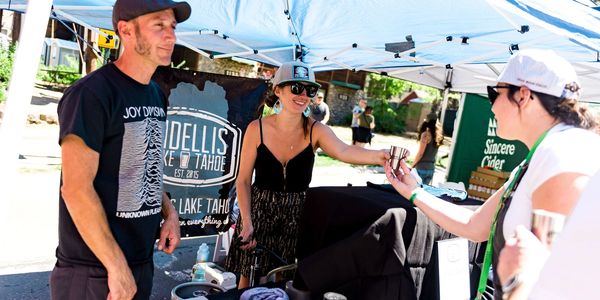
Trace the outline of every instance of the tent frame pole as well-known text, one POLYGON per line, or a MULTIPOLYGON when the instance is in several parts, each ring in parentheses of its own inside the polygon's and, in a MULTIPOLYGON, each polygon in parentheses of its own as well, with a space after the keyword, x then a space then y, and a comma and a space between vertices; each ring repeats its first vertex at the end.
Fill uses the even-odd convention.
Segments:
MULTIPOLYGON (((14 218, 11 201, 18 201, 27 199, 16 199, 17 187, 16 183, 19 154, 23 140, 23 135, 26 124, 27 109, 31 102, 35 78, 39 65, 39 59, 32 59, 41 57, 48 20, 50 16, 52 4, 51 0, 28 1, 24 23, 15 55, 15 59, 12 72, 12 76, 9 85, 3 120, 0 126, 0 149, 0 166, 2 166, 2 177, 0 181, 0 211, 2 215, 0 219, 5 227, 10 227, 14 218)), ((10 259, 10 255, 1 254, 1 259, 10 259)), ((15 250, 10 247, 1 247, 8 251, 15 250)), ((15 241, 12 237, 8 236, 6 240, 15 241)))

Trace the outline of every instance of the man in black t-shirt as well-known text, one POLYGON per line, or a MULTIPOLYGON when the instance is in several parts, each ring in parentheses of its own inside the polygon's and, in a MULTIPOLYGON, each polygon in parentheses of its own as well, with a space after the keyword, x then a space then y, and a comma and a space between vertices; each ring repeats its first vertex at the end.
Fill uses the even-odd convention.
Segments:
POLYGON ((62 151, 62 175, 59 205, 59 244, 56 251, 57 262, 50 279, 52 299, 149 299, 152 288, 154 242, 158 233, 158 249, 171 254, 180 242, 179 222, 177 212, 163 190, 163 142, 168 100, 151 78, 157 66, 170 64, 174 46, 176 25, 189 17, 191 9, 188 3, 168 0, 118 0, 113 9, 113 25, 121 40, 124 50, 120 58, 113 64, 109 64, 83 78, 67 90, 59 104, 60 133, 59 140, 62 151), (160 226, 161 218, 165 222, 160 226))

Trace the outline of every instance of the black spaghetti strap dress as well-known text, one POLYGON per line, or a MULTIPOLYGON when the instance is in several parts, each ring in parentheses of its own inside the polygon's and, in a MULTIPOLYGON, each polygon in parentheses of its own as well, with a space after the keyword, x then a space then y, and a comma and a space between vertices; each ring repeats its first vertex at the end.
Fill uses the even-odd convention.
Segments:
MULTIPOLYGON (((312 143, 312 132, 315 122, 310 127, 310 143, 303 150, 284 165, 276 158, 263 142, 262 122, 259 118, 261 143, 257 148, 257 155, 255 163, 255 179, 251 189, 251 215, 254 228, 253 236, 257 243, 272 251, 285 260, 290 264, 295 262, 296 257, 295 253, 299 224, 307 190, 311 180, 315 156, 312 143)), ((228 271, 242 274, 247 277, 250 272, 250 266, 254 263, 252 259, 252 250, 240 250, 237 238, 241 231, 241 221, 236 227, 233 241, 225 262, 225 267, 228 271)), ((283 265, 269 254, 264 254, 259 258, 262 263, 262 275, 275 268, 283 265)))

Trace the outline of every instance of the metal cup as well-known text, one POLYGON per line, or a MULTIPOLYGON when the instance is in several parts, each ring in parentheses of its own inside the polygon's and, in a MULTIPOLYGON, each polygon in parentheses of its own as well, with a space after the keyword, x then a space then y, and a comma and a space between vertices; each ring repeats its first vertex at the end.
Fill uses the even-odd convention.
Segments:
POLYGON ((400 161, 407 158, 409 154, 410 153, 408 149, 398 146, 391 146, 390 151, 390 166, 396 174, 401 173, 401 170, 400 161))
POLYGON ((551 247, 553 242, 556 237, 562 230, 564 226, 565 220, 565 216, 561 214, 547 211, 542 209, 535 209, 532 213, 532 224, 531 229, 535 236, 545 245, 549 248, 551 247))

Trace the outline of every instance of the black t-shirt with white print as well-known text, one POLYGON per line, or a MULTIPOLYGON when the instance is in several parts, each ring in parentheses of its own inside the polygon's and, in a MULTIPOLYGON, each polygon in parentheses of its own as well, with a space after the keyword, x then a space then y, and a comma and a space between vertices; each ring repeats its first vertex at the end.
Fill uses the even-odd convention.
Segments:
MULTIPOLYGON (((79 136, 90 148, 99 153, 99 163, 97 173, 94 179, 94 187, 103 205, 112 234, 123 252, 129 264, 134 265, 152 261, 153 248, 161 217, 163 161, 162 156, 162 146, 165 129, 167 102, 166 98, 156 83, 152 82, 147 85, 139 83, 123 73, 113 64, 108 64, 78 81, 64 93, 58 107, 60 130, 59 144, 68 133, 79 136)), ((59 244, 57 250, 57 258, 71 263, 98 266, 102 265, 85 243, 77 230, 67 209, 61 193, 59 204, 59 244)), ((96 224, 84 223, 84 226, 96 226, 96 224)))

